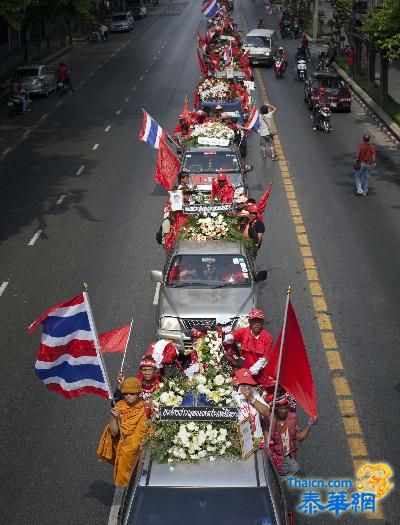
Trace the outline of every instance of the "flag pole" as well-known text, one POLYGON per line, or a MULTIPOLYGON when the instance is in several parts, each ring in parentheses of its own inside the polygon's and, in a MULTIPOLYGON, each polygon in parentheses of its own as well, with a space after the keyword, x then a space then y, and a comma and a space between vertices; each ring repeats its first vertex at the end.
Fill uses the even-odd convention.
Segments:
POLYGON ((111 388, 108 374, 105 365, 102 353, 97 331, 92 313, 88 292, 88 286, 85 282, 83 285, 84 290, 83 295, 87 307, 89 323, 91 330, 94 336, 94 341, 96 352, 100 362, 100 366, 107 386, 110 400, 114 399, 113 398, 113 394, 111 388))
MULTIPOLYGON (((268 434, 268 443, 270 439, 275 411, 275 407, 278 388, 279 384, 279 380, 281 364, 283 349, 285 337, 287 317, 289 303, 291 290, 291 286, 289 286, 286 293, 287 293, 286 300, 284 319, 283 323, 279 355, 276 382, 274 392, 273 401, 270 418, 270 422, 268 434)), ((269 442, 268 447, 269 449, 269 442)))
POLYGON ((120 372, 123 372, 123 368, 125 359, 128 346, 130 338, 133 322, 133 318, 131 318, 131 321, 128 336, 125 348, 121 365, 120 372))

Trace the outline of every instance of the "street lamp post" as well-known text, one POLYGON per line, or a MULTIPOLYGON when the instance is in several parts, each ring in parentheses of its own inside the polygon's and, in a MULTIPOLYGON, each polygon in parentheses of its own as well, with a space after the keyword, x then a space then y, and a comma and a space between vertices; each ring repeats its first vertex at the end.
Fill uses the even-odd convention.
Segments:
POLYGON ((317 40, 318 26, 318 16, 319 4, 319 0, 314 0, 314 7, 313 26, 313 30, 312 39, 314 44, 315 44, 317 40))

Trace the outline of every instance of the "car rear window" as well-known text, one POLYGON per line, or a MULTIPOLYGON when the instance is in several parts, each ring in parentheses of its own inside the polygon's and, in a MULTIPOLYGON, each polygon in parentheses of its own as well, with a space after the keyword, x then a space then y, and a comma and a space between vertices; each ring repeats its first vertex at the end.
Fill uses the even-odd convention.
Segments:
POLYGON ((114 21, 126 21, 127 19, 127 15, 114 15, 112 19, 114 21))
POLYGON ((241 255, 216 255, 212 254, 208 255, 198 254, 200 255, 179 255, 175 256, 170 267, 167 278, 167 285, 174 287, 188 286, 217 287, 246 286, 250 285, 250 279, 249 268, 245 258, 241 255))
POLYGON ((346 86, 346 83, 341 79, 337 77, 318 77, 313 79, 313 86, 314 88, 323 87, 327 89, 338 89, 342 88, 346 86))
POLYGON ((133 507, 128 520, 129 525, 256 525, 275 525, 276 522, 269 495, 265 488, 231 488, 227 489, 213 488, 197 488, 193 489, 161 487, 139 487, 136 494, 133 507))
POLYGON ((21 77, 36 76, 38 76, 39 72, 39 69, 37 68, 33 68, 29 69, 25 69, 17 70, 17 75, 21 77))

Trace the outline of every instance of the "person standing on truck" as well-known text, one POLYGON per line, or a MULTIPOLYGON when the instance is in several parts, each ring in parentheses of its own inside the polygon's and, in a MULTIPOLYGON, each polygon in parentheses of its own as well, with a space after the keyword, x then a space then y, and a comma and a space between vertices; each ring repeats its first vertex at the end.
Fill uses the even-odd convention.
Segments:
POLYGON ((258 384, 262 384, 263 378, 262 372, 267 363, 271 353, 273 341, 272 335, 263 328, 263 324, 265 320, 265 316, 263 311, 258 309, 252 309, 249 313, 248 318, 249 322, 249 326, 244 328, 240 328, 226 335, 224 341, 227 343, 241 343, 241 355, 245 360, 244 367, 249 369, 255 380, 258 384))
POLYGON ((229 182, 226 173, 220 173, 217 177, 212 183, 211 198, 215 199, 219 199, 221 203, 233 203, 234 197, 234 189, 233 185, 229 182))

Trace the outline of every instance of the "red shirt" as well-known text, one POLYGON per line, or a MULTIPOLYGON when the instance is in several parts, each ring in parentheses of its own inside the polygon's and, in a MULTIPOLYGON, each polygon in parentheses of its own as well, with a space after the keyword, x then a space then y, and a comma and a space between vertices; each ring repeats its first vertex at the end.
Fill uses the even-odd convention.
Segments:
POLYGON ((212 184, 212 188, 211 195, 212 198, 219 198, 222 203, 232 203, 234 198, 234 188, 232 184, 228 182, 226 182, 223 186, 219 186, 219 184, 212 184))
POLYGON ((356 55, 355 51, 350 49, 351 50, 346 51, 346 54, 349 67, 350 66, 354 65, 355 60, 356 56, 356 55))
POLYGON ((256 338, 252 333, 250 327, 237 329, 231 333, 235 341, 241 343, 241 354, 245 361, 244 368, 249 368, 261 358, 269 358, 271 352, 273 340, 272 335, 263 328, 260 333, 256 338))
POLYGON ((356 158, 360 160, 362 163, 370 166, 374 164, 375 162, 375 157, 376 155, 375 150, 375 146, 371 144, 367 143, 362 143, 358 148, 356 155, 356 158))
POLYGON ((68 68, 65 66, 59 66, 57 69, 57 79, 60 80, 66 80, 68 77, 68 68))

